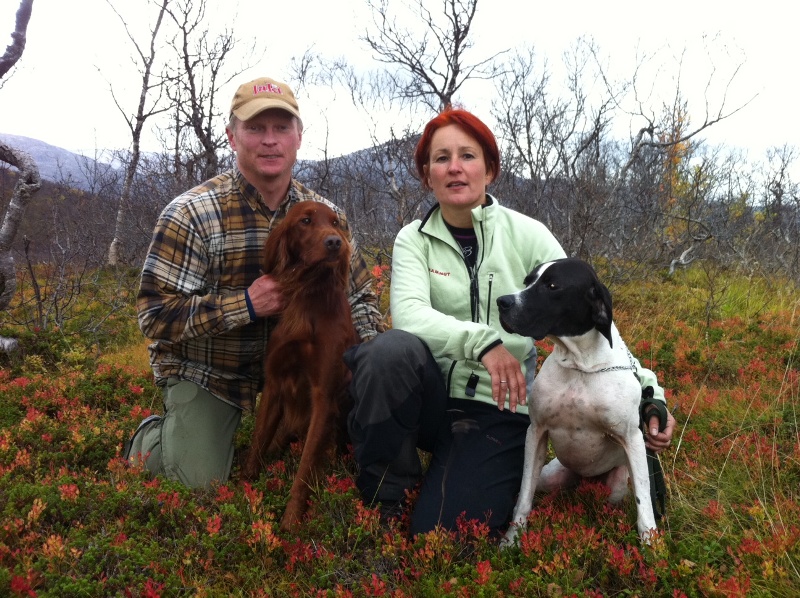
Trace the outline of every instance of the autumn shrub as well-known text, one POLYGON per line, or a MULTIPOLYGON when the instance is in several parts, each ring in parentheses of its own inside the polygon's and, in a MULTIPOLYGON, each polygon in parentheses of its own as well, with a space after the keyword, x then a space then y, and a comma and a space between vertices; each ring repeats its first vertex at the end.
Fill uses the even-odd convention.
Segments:
POLYGON ((138 342, 141 338, 135 315, 135 298, 139 273, 132 269, 68 269, 64 272, 50 267, 40 266, 33 269, 33 275, 41 279, 38 289, 30 283, 31 272, 25 271, 18 276, 18 293, 0 320, 0 336, 13 337, 19 342, 19 350, 10 354, 0 352, 0 366, 18 374, 31 373, 31 369, 52 372, 62 366, 89 365, 104 354, 138 342), (51 280, 53 270, 60 272, 59 276, 51 280))

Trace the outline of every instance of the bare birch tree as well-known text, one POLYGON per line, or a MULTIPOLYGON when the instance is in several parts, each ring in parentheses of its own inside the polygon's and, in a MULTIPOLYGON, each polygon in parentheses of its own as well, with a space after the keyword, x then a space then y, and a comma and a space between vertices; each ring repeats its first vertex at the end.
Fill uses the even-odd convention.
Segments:
MULTIPOLYGON (((493 105, 498 137, 502 142, 507 175, 500 183, 516 191, 508 196, 507 203, 542 220, 552 228, 568 253, 590 259, 598 257, 624 258, 627 250, 633 263, 642 263, 646 255, 670 261, 692 245, 711 240, 710 212, 699 208, 705 200, 712 165, 708 164, 693 172, 687 168, 701 133, 741 109, 727 107, 726 92, 741 65, 735 67, 729 80, 723 82, 722 98, 714 106, 707 97, 701 123, 693 126, 681 88, 682 55, 677 58, 671 100, 653 103, 645 77, 654 77, 652 57, 638 55, 632 74, 615 81, 592 38, 581 38, 565 56, 566 77, 554 85, 546 65, 536 64, 533 49, 516 53, 498 82, 499 91, 493 105), (628 142, 613 137, 614 125, 624 117, 637 124, 628 142)), ((667 75, 660 70, 656 76, 662 84, 667 75)), ((712 70, 708 82, 709 88, 716 73, 712 70)))
POLYGON ((135 115, 129 115, 111 88, 113 100, 125 119, 131 133, 131 150, 125 165, 125 175, 119 201, 113 238, 108 252, 107 265, 112 266, 118 265, 120 250, 123 240, 125 217, 129 207, 132 186, 138 169, 141 155, 141 136, 146 122, 150 117, 167 109, 161 106, 164 87, 164 80, 157 76, 155 82, 153 70, 159 46, 159 36, 162 29, 162 25, 170 0, 159 0, 159 4, 154 4, 157 10, 154 22, 150 29, 149 46, 143 47, 139 42, 126 21, 126 17, 122 15, 111 0, 106 1, 122 22, 127 35, 135 50, 135 58, 141 77, 141 86, 135 115))
POLYGON ((224 128, 228 105, 227 98, 221 103, 218 96, 220 89, 248 67, 257 50, 256 41, 246 47, 234 34, 233 26, 225 26, 219 34, 211 29, 206 15, 207 0, 175 0, 167 12, 178 30, 173 46, 178 66, 171 74, 168 92, 173 110, 173 156, 177 174, 186 176, 186 186, 191 186, 215 176, 220 172, 220 151, 228 146, 224 128), (230 68, 235 58, 237 67, 230 68))
MULTIPOLYGON (((41 182, 38 167, 32 157, 25 152, 0 142, 0 161, 18 169, 19 175, 0 229, 0 309, 6 309, 17 290, 16 273, 11 247, 30 198, 41 187, 41 182)), ((27 28, 31 17, 33 0, 21 0, 20 6, 16 14, 15 28, 11 35, 12 41, 0 59, 0 79, 2 79, 19 60, 25 48, 27 36, 27 28)), ((18 345, 16 339, 0 337, 0 351, 9 352, 15 350, 18 345)))
POLYGON ((482 58, 473 58, 473 25, 479 0, 441 0, 438 11, 433 9, 430 2, 415 0, 409 4, 391 4, 386 0, 365 0, 372 15, 372 23, 361 39, 383 67, 363 74, 345 59, 329 61, 307 52, 295 65, 296 78, 305 82, 319 85, 340 86, 348 91, 355 107, 362 113, 372 141, 371 147, 342 158, 334 168, 316 169, 317 181, 338 181, 347 186, 343 201, 355 202, 358 207, 349 211, 358 231, 370 231, 370 237, 361 245, 378 244, 385 249, 401 227, 424 213, 432 199, 419 185, 412 159, 421 124, 446 106, 456 103, 465 83, 478 79, 491 79, 501 71, 496 60, 503 52, 482 58), (396 111, 412 118, 403 118, 404 125, 390 127, 388 133, 379 129, 386 114, 396 111), (410 27, 399 25, 403 20, 414 24, 410 27))
POLYGON ((770 148, 767 152, 762 195, 763 215, 763 229, 760 261, 776 264, 793 275, 795 279, 800 279, 800 182, 792 174, 800 157, 800 148, 785 145, 770 148))
POLYGON ((474 79, 491 79, 500 71, 496 60, 500 53, 470 63, 467 56, 474 44, 470 33, 477 9, 478 0, 440 0, 441 12, 431 12, 429 2, 417 0, 414 8, 409 7, 416 25, 422 24, 422 33, 418 29, 410 30, 398 25, 396 15, 391 11, 389 0, 366 0, 373 15, 374 30, 366 33, 363 39, 372 50, 376 59, 388 66, 384 73, 384 90, 393 99, 416 109, 416 103, 421 102, 436 113, 452 103, 466 81, 474 79))

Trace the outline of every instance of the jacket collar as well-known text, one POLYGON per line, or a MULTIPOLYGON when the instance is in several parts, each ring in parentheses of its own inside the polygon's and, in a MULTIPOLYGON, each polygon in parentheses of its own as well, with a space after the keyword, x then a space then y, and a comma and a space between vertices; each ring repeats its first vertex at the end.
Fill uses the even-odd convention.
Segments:
MULTIPOLYGON (((418 228, 419 232, 435 234, 441 230, 446 230, 444 220, 441 214, 440 204, 437 201, 431 208, 422 220, 418 228)), ((499 204, 495 197, 487 192, 487 203, 473 208, 472 213, 473 224, 479 225, 481 223, 490 221, 496 211, 499 204)))

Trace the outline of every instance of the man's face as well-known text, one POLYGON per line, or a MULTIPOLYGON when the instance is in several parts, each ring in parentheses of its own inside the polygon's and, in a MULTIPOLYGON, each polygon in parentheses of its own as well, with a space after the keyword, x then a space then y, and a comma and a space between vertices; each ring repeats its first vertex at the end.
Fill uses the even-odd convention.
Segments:
POLYGON ((245 121, 236 121, 233 130, 227 129, 229 141, 236 154, 237 164, 244 177, 253 184, 266 180, 289 178, 301 144, 302 135, 296 118, 286 111, 279 109, 268 109, 245 121))

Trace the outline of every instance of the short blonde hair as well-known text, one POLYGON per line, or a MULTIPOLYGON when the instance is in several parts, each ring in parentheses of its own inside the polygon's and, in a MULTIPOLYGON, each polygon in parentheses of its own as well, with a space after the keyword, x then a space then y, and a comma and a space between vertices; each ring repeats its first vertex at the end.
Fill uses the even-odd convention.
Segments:
MULTIPOLYGON (((229 120, 225 128, 234 131, 236 124, 241 121, 231 112, 229 116, 229 120)), ((298 129, 301 134, 303 131, 303 124, 301 119, 294 115, 291 115, 293 119, 297 124, 298 129)))

